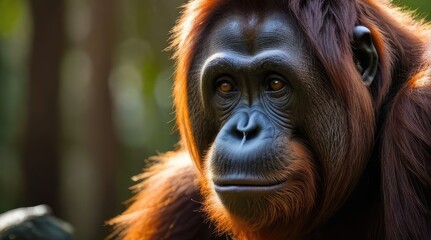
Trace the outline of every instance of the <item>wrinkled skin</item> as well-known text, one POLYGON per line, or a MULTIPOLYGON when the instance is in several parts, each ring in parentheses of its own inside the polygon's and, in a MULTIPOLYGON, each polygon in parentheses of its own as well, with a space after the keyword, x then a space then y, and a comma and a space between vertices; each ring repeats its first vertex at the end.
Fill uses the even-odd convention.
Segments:
MULTIPOLYGON (((317 204, 321 204, 317 196, 323 189, 318 188, 317 180, 325 177, 318 174, 320 167, 328 169, 338 161, 337 156, 331 156, 332 153, 341 153, 346 140, 342 133, 348 131, 347 115, 344 104, 337 99, 338 95, 328 86, 328 80, 318 66, 310 49, 304 41, 293 22, 280 13, 270 12, 265 14, 255 15, 245 15, 237 14, 225 16, 212 29, 197 60, 192 72, 198 72, 189 86, 190 91, 199 90, 199 98, 190 98, 190 106, 201 105, 207 119, 202 121, 202 114, 191 114, 191 121, 197 136, 205 137, 196 141, 211 147, 206 157, 205 172, 210 195, 216 199, 214 206, 221 206, 246 224, 258 228, 273 228, 273 224, 305 223, 310 222, 309 215, 317 204), (211 137, 201 134, 202 123, 213 122, 214 126, 208 128, 220 130, 211 137), (319 153, 326 162, 320 163, 313 153, 319 153), (314 148, 308 146, 315 143, 314 148)), ((363 168, 365 156, 357 156, 358 168, 363 168)), ((353 184, 360 177, 359 173, 345 180, 353 184)), ((367 69, 376 63, 367 64, 360 67, 367 69)), ((371 40, 366 46, 372 46, 371 40)))

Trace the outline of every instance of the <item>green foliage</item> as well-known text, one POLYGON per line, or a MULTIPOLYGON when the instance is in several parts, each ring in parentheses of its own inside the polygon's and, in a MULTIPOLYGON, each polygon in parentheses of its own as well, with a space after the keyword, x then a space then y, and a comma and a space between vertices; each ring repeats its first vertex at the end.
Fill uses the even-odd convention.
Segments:
POLYGON ((403 6, 405 6, 407 9, 415 11, 418 17, 420 18, 424 18, 428 20, 431 20, 431 1, 427 0, 394 0, 393 2, 398 5, 403 6))
POLYGON ((0 38, 3 37, 9 33, 14 30, 15 27, 23 12, 23 4, 22 0, 0 0, 0 38))
POLYGON ((21 179, 18 144, 19 145, 22 122, 22 104, 24 87, 23 80, 25 73, 25 56, 27 53, 28 34, 24 33, 27 29, 26 3, 22 0, 0 0, 0 197, 0 213, 18 205, 21 179))

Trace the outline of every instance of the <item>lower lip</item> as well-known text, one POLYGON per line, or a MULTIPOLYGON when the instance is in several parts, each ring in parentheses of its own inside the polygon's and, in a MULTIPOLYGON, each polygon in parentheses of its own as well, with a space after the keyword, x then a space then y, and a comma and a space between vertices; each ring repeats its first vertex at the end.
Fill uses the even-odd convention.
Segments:
POLYGON ((257 186, 239 185, 227 185, 223 186, 215 185, 214 186, 215 191, 219 193, 254 193, 259 194, 272 192, 276 191, 280 189, 284 186, 285 182, 283 182, 273 185, 266 185, 262 186, 256 185, 257 186))

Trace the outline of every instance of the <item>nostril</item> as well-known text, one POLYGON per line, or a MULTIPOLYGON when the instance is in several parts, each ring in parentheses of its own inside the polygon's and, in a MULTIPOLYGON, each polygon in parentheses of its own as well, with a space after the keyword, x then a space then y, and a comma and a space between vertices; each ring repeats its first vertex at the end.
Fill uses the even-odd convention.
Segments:
POLYGON ((237 139, 250 140, 254 138, 258 135, 260 128, 256 125, 252 126, 249 126, 245 128, 243 128, 237 127, 233 132, 233 133, 237 139))
POLYGON ((259 130, 259 127, 255 126, 257 127, 251 129, 250 128, 248 132, 244 132, 244 138, 248 140, 255 138, 258 134, 259 130))
POLYGON ((244 132, 237 129, 234 129, 233 132, 233 136, 234 134, 235 138, 239 139, 243 139, 244 137, 244 132))

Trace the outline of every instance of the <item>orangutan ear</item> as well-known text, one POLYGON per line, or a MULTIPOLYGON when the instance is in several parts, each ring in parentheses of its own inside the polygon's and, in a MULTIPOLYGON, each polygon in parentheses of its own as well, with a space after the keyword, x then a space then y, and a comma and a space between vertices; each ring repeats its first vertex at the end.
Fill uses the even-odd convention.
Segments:
POLYGON ((354 60, 356 64, 358 70, 362 77, 363 82, 367 87, 372 83, 376 75, 378 67, 378 55, 375 47, 373 43, 371 31, 367 27, 363 26, 355 26, 353 30, 353 47, 354 60))

